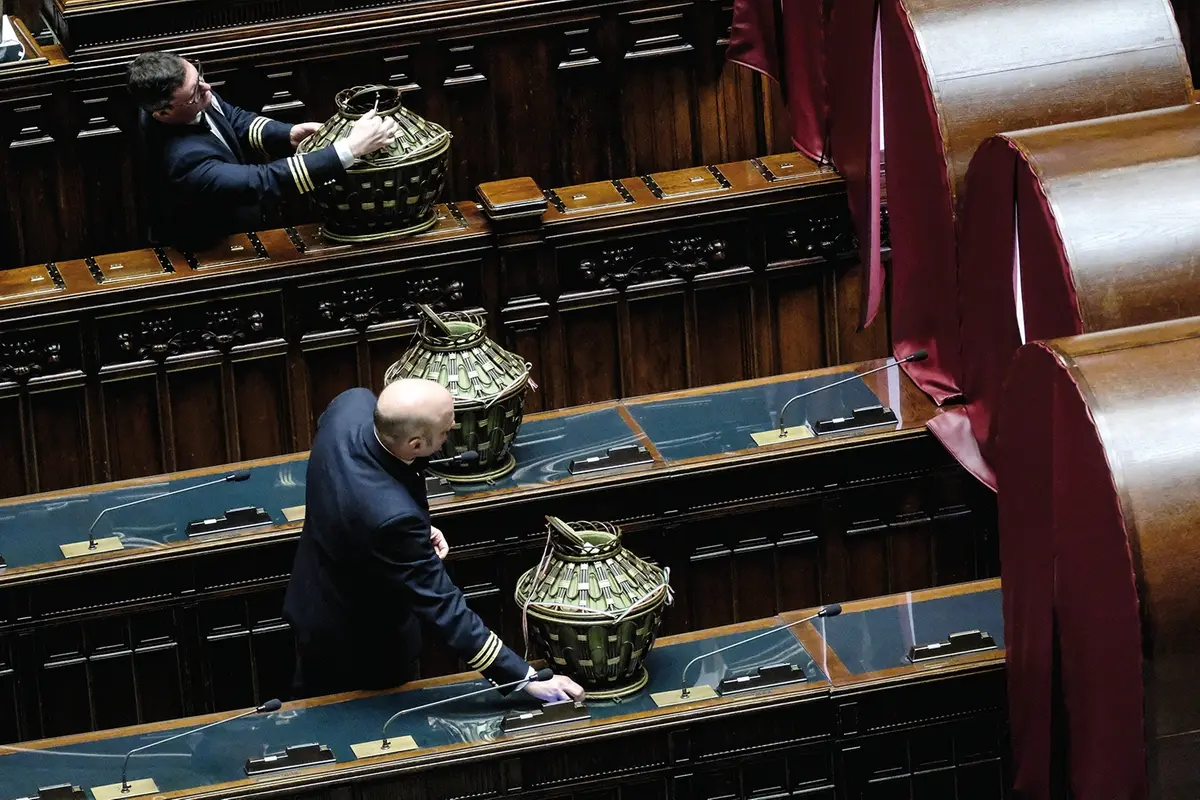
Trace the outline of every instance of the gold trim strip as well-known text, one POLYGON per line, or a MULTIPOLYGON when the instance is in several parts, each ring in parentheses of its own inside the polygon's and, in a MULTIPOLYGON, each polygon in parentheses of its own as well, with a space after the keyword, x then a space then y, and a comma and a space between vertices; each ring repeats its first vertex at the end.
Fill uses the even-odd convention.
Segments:
POLYGON ((315 189, 315 184, 312 179, 305 160, 302 155, 298 155, 297 158, 302 172, 304 176, 305 180, 308 185, 308 191, 311 191, 315 189))
POLYGON ((499 637, 493 632, 489 631, 489 637, 485 644, 475 656, 467 662, 467 666, 472 670, 481 671, 485 669, 493 663, 499 652, 501 644, 499 637))
POLYGON ((268 121, 265 117, 256 117, 251 123, 249 131, 250 144, 263 155, 267 155, 263 139, 263 133, 268 121))

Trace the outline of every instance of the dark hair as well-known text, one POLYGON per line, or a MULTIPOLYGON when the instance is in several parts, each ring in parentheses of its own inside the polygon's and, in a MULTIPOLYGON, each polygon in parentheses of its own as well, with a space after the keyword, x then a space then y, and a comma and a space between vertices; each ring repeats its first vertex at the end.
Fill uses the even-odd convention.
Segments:
POLYGON ((186 76, 185 62, 179 57, 169 53, 157 52, 148 52, 140 55, 129 64, 126 72, 127 88, 136 103, 149 113, 166 110, 171 107, 175 91, 184 83, 186 76))

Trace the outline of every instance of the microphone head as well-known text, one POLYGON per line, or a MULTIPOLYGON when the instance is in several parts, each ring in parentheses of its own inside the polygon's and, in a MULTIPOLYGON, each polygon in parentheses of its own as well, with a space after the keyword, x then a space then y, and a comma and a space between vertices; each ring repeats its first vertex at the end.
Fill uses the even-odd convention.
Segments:
POLYGON ((225 479, 226 481, 233 482, 241 482, 247 480, 251 477, 251 473, 248 471, 241 471, 228 475, 225 479))
POLYGON ((472 464, 479 461, 479 453, 474 450, 468 450, 458 455, 455 460, 461 464, 472 464))
POLYGON ((542 681, 550 680, 554 675, 553 669, 548 668, 543 668, 538 670, 533 680, 542 681))
POLYGON ((269 713, 277 711, 280 709, 282 704, 280 700, 276 698, 267 701, 259 706, 256 710, 257 713, 269 713))
POLYGON ((928 352, 924 348, 911 354, 904 360, 910 362, 917 362, 925 360, 928 358, 928 352))
POLYGON ((838 616, 842 610, 842 605, 838 603, 835 603, 824 606, 819 612, 819 616, 828 618, 838 616))

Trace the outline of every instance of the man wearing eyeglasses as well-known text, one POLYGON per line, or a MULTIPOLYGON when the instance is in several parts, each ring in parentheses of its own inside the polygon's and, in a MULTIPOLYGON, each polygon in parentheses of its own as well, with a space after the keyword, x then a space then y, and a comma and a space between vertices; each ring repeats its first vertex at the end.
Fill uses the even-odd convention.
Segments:
POLYGON ((153 221, 149 237, 157 244, 167 244, 190 249, 204 249, 226 234, 263 229, 267 214, 286 195, 303 195, 340 176, 356 159, 385 147, 399 130, 395 121, 367 113, 355 123, 347 137, 329 147, 306 154, 295 154, 297 145, 321 126, 314 121, 290 126, 240 108, 221 99, 204 80, 201 64, 168 53, 153 52, 140 55, 127 67, 127 88, 140 109, 150 182, 148 203, 153 221))

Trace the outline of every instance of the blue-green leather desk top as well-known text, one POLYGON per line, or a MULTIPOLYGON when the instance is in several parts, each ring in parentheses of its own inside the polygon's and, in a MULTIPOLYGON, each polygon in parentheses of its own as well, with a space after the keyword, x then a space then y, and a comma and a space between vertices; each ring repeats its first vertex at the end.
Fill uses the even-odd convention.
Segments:
MULTIPOLYGON (((626 401, 626 407, 667 462, 744 450, 755 447, 751 434, 779 426, 778 412, 790 398, 846 378, 845 372, 760 385, 753 390, 744 389, 671 399, 640 402, 636 400, 626 401)), ((874 392, 860 379, 795 402, 787 410, 785 426, 799 425, 805 422, 851 416, 855 409, 881 404, 874 392)))
MULTIPOLYGON (((380 738, 380 727, 393 713, 491 685, 478 678, 440 686, 357 698, 329 704, 284 709, 272 714, 249 716, 134 756, 130 761, 129 779, 152 777, 163 793, 246 779, 243 768, 245 759, 282 751, 286 746, 316 742, 329 746, 340 764, 356 760, 350 745, 380 738)), ((70 782, 85 788, 119 782, 123 754, 130 749, 169 737, 196 724, 184 722, 173 728, 138 735, 118 731, 100 740, 13 752, 13 748, 0 746, 0 799, 36 794, 38 787, 70 782)), ((500 728, 503 714, 508 710, 537 708, 538 703, 522 693, 503 697, 497 692, 491 692, 396 720, 388 729, 389 738, 412 735, 420 748, 493 741, 504 736, 500 728)), ((655 646, 647 661, 651 683, 638 694, 619 703, 587 701, 593 724, 656 710, 650 693, 679 688, 684 665, 694 657, 762 632, 758 630, 655 646)), ((802 667, 812 687, 826 686, 823 674, 789 630, 782 630, 736 649, 704 659, 688 671, 688 685, 717 685, 721 679, 750 673, 758 667, 787 663, 802 667)))
MULTIPOLYGON (((486 681, 465 677, 461 682, 359 697, 323 704, 285 708, 273 714, 252 716, 181 739, 130 759, 130 779, 153 777, 162 792, 181 791, 244 779, 244 760, 278 752, 291 745, 320 742, 331 748, 339 764, 355 761, 350 745, 380 739, 380 726, 392 713, 486 686, 486 681)), ((962 594, 932 598, 933 591, 887 598, 896 605, 854 610, 870 602, 850 603, 840 617, 812 622, 818 637, 856 678, 870 671, 905 666, 909 631, 916 630, 919 643, 936 640, 956 631, 985 629, 1003 643, 998 580, 962 586, 962 594)), ((123 753, 195 726, 195 722, 181 721, 171 728, 144 733, 131 729, 71 737, 24 750, 0 746, 0 799, 34 795, 39 787, 68 782, 86 788, 119 782, 123 753)), ((772 633, 735 649, 706 657, 688 671, 687 684, 715 686, 724 678, 747 674, 760 667, 791 662, 804 670, 808 683, 699 702, 704 705, 757 697, 766 704, 782 694, 800 693, 808 699, 820 699, 837 689, 839 680, 809 654, 792 628, 772 633)), ((504 698, 491 692, 396 720, 388 730, 389 738, 413 735, 419 750, 378 759, 403 759, 433 747, 482 743, 525 734, 506 735, 499 730, 503 714, 510 709, 536 707, 523 693, 504 698)), ((588 701, 592 721, 562 726, 561 737, 569 738, 590 726, 639 715, 679 714, 677 707, 656 708, 650 694, 679 688, 683 666, 694 657, 764 632, 765 626, 719 629, 711 636, 685 641, 662 640, 648 656, 649 686, 621 703, 588 701)), ((952 658, 911 668, 921 675, 962 660, 952 658)), ((1002 650, 990 656, 992 663, 1003 658, 1002 650)))
POLYGON ((906 657, 910 647, 946 641, 951 634, 977 629, 991 636, 1000 650, 1004 648, 1004 631, 1001 592, 998 587, 971 593, 939 598, 921 599, 922 593, 912 593, 914 601, 842 615, 828 620, 822 637, 852 675, 862 675, 909 665, 906 657), (970 620, 970 624, 964 629, 963 620, 970 620))
MULTIPOLYGON (((455 497, 434 501, 437 507, 484 493, 510 492, 562 482, 577 482, 614 474, 607 472, 572 477, 567 470, 570 460, 606 453, 609 448, 632 444, 643 434, 663 456, 661 460, 616 471, 626 475, 659 469, 673 461, 757 449, 749 434, 778 426, 777 411, 790 396, 853 375, 850 369, 823 375, 713 387, 710 392, 636 398, 601 407, 586 407, 564 413, 529 416, 523 424, 512 448, 519 465, 510 475, 492 484, 456 484, 455 497), (631 427, 619 410, 622 405, 642 430, 631 427)), ((248 506, 262 507, 277 526, 287 523, 281 509, 304 505, 306 454, 250 467, 250 480, 226 483, 108 513, 95 528, 96 538, 119 536, 127 548, 153 548, 185 541, 188 522, 216 517, 230 509, 248 506)), ((159 481, 131 485, 96 486, 48 499, 8 502, 0 506, 0 553, 8 563, 8 571, 63 561, 58 545, 87 540, 87 529, 103 508, 202 483, 238 469, 238 465, 228 465, 186 478, 165 476, 159 481)), ((856 408, 882 402, 861 378, 792 405, 788 412, 787 425, 846 414, 856 408)), ((805 440, 771 450, 775 451, 811 447, 816 440, 805 440)), ((204 540, 241 535, 241 532, 207 535, 204 540)))

